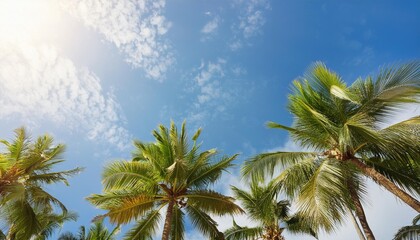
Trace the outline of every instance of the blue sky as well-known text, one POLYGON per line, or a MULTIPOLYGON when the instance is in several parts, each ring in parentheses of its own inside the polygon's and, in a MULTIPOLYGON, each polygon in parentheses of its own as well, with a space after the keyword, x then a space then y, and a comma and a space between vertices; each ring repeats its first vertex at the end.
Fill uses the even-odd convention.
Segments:
MULTIPOLYGON (((308 66, 315 61, 323 61, 350 83, 358 77, 376 73, 379 66, 416 59, 420 57, 420 3, 416 1, 311 1, 221 0, 209 1, 187 0, 159 1, 145 0, 83 0, 67 1, 40 0, 24 1, 0 0, 0 138, 11 138, 13 129, 25 125, 34 136, 48 132, 67 146, 63 169, 79 166, 86 167, 85 171, 70 180, 71 187, 53 186, 47 187, 80 216, 79 221, 65 225, 63 229, 75 231, 79 225, 89 225, 90 220, 100 212, 83 199, 90 194, 101 192, 100 176, 103 166, 112 160, 130 157, 132 138, 152 141, 151 131, 160 123, 168 125, 171 119, 178 123, 185 119, 190 130, 202 127, 203 149, 215 147, 224 154, 242 153, 235 163, 241 164, 248 156, 268 150, 296 148, 284 132, 266 129, 264 125, 268 120, 291 125, 292 118, 286 108, 291 82, 303 74, 308 66)), ((399 227, 410 223, 415 212, 398 201, 390 194, 372 185, 366 205, 367 216, 377 239, 390 239, 399 227)), ((349 220, 333 234, 321 235, 321 239, 353 239, 357 237, 349 220)), ((229 184, 240 185, 237 166, 215 187, 229 194, 229 184)), ((418 106, 411 106, 393 120, 401 120, 420 112, 418 106)), ((231 218, 219 219, 222 230, 231 224, 231 218)), ((199 238, 193 230, 189 229, 189 239, 199 238)), ((244 216, 238 218, 241 224, 248 223, 244 216)), ((302 239, 302 236, 291 236, 287 239, 302 239)))

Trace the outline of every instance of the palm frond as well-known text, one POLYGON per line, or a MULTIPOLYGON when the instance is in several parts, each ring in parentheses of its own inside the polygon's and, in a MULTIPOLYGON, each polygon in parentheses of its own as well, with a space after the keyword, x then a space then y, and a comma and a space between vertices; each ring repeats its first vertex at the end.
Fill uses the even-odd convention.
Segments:
POLYGON ((299 234, 304 233, 309 234, 316 238, 317 240, 318 236, 317 231, 312 228, 303 220, 304 218, 305 217, 298 213, 286 220, 287 228, 288 232, 295 234, 299 234))
POLYGON ((217 222, 213 220, 210 216, 203 211, 201 210, 197 207, 193 205, 187 205, 186 210, 190 218, 193 225, 201 232, 205 235, 213 239, 221 239, 219 238, 223 235, 222 234, 217 228, 217 222))
POLYGON ((413 225, 417 225, 415 224, 419 223, 420 219, 420 214, 419 214, 413 218, 412 223, 413 225))
POLYGON ((98 207, 102 209, 108 209, 114 207, 124 200, 125 199, 135 197, 139 194, 142 194, 138 191, 129 189, 118 189, 120 190, 116 190, 105 192, 102 194, 93 194, 86 198, 87 200, 98 207))
POLYGON ((52 172, 37 174, 36 173, 29 176, 28 181, 46 183, 46 184, 50 184, 59 182, 63 182, 64 184, 68 186, 69 184, 66 177, 70 177, 75 175, 81 172, 85 168, 75 168, 75 169, 64 171, 56 172, 52 172))
POLYGON ((137 140, 134 140, 134 144, 136 148, 136 149, 133 154, 133 161, 135 162, 139 162, 148 163, 153 166, 155 171, 159 173, 159 177, 163 179, 165 176, 167 167, 169 167, 171 163, 167 161, 166 157, 162 152, 160 148, 157 144, 153 143, 143 143, 137 140))
POLYGON ((159 212, 161 208, 151 211, 146 214, 140 219, 137 222, 125 235, 123 239, 130 240, 134 239, 141 240, 149 240, 151 236, 155 234, 158 227, 158 224, 161 219, 161 216, 159 212))
POLYGON ((264 153, 260 154, 253 157, 247 160, 242 167, 241 171, 243 176, 250 178, 250 177, 262 180, 265 178, 265 175, 272 176, 277 166, 283 168, 288 166, 299 162, 309 157, 316 157, 317 154, 312 152, 288 152, 278 151, 280 152, 264 153))
POLYGON ((26 201, 17 201, 8 206, 7 209, 8 213, 7 213, 11 223, 9 231, 13 231, 14 235, 16 235, 18 239, 29 239, 32 235, 37 233, 42 230, 42 226, 39 221, 35 212, 31 205, 26 201))
POLYGON ((154 168, 149 163, 133 161, 115 161, 105 167, 102 176, 102 180, 104 187, 106 191, 113 189, 130 188, 137 188, 142 186, 146 189, 150 189, 149 187, 153 185, 155 182, 154 168))
POLYGON ((66 232, 62 234, 58 237, 58 240, 81 240, 81 239, 77 237, 77 236, 70 232, 66 232))
POLYGON ((299 211, 305 216, 306 223, 313 229, 317 229, 320 227, 326 230, 327 232, 333 230, 341 221, 346 213, 346 209, 345 206, 348 205, 349 200, 344 197, 348 195, 345 182, 347 175, 341 166, 327 159, 321 162, 319 166, 310 178, 308 182, 303 186, 298 198, 298 203, 297 203, 299 211))
POLYGON ((28 149, 30 140, 28 136, 24 127, 22 127, 15 130, 15 138, 13 142, 8 142, 4 140, 2 142, 7 146, 9 154, 10 154, 10 158, 14 160, 14 161, 18 161, 26 151, 28 149))
POLYGON ((116 227, 112 229, 112 230, 109 234, 107 238, 104 240, 111 240, 115 239, 115 235, 116 235, 121 231, 121 227, 122 226, 118 225, 116 227))
POLYGON ((231 187, 237 200, 241 201, 242 204, 247 213, 249 218, 253 220, 264 224, 268 223, 270 224, 276 221, 275 218, 276 217, 273 198, 274 198, 274 193, 270 188, 264 187, 259 186, 257 182, 253 181, 251 184, 251 193, 233 186, 231 187))
POLYGON ((181 132, 179 133, 177 128, 174 122, 172 121, 171 120, 170 127, 170 135, 171 143, 174 149, 174 153, 175 159, 183 159, 187 153, 188 151, 188 144, 186 128, 186 121, 184 120, 181 126, 181 132))
POLYGON ((259 237, 263 235, 263 228, 261 227, 251 227, 253 228, 246 227, 242 227, 236 224, 236 223, 233 219, 233 226, 225 231, 224 233, 225 237, 226 240, 250 240, 259 239, 259 237))
POLYGON ((226 196, 211 190, 194 190, 196 191, 191 191, 181 197, 188 198, 187 204, 195 207, 203 211, 215 214, 220 216, 226 214, 236 214, 245 212, 241 208, 234 203, 234 198, 226 196))
POLYGON ((60 208, 63 213, 67 213, 67 209, 63 203, 56 198, 51 195, 47 192, 45 191, 41 188, 36 186, 30 186, 27 190, 31 196, 31 200, 33 203, 35 207, 37 207, 48 206, 52 204, 60 208))
POLYGON ((420 77, 420 61, 414 61, 403 64, 398 64, 393 66, 382 68, 375 81, 369 85, 365 85, 358 83, 357 89, 361 96, 362 108, 361 106, 360 111, 368 112, 372 116, 380 122, 384 121, 387 118, 398 111, 398 107, 402 104, 409 102, 417 102, 418 100, 414 97, 418 95, 420 89, 420 85, 419 81, 420 77), (370 94, 362 94, 367 92, 370 94), (365 90, 366 87, 370 88, 365 90))
POLYGON ((315 171, 317 167, 317 161, 320 160, 316 157, 309 157, 305 159, 292 165, 284 170, 275 178, 271 182, 272 186, 276 192, 280 192, 282 190, 286 195, 292 199, 295 199, 300 192, 302 187, 307 183, 315 171))
POLYGON ((288 127, 284 125, 279 124, 271 121, 270 121, 266 123, 266 126, 270 128, 274 128, 286 130, 286 131, 294 133, 298 132, 298 130, 294 128, 288 127))
POLYGON ((160 151, 160 155, 163 157, 154 160, 160 160, 160 164, 165 168, 169 167, 174 161, 175 159, 175 151, 174 147, 172 144, 170 134, 168 129, 163 125, 158 125, 158 130, 154 130, 152 133, 156 140, 156 145, 160 151))
POLYGON ((228 168, 234 165, 231 163, 235 160, 238 155, 239 154, 235 154, 235 155, 228 157, 230 156, 225 156, 219 161, 213 164, 207 165, 209 166, 204 166, 196 170, 194 174, 190 176, 191 177, 187 180, 189 185, 195 187, 201 187, 206 186, 209 184, 215 183, 221 176, 222 173, 228 168))
POLYGON ((202 168, 205 167, 209 166, 209 164, 211 157, 218 153, 216 149, 211 149, 202 152, 197 156, 195 156, 195 159, 192 159, 193 164, 191 168, 188 171, 189 173, 187 177, 187 182, 192 183, 190 182, 194 182, 192 178, 196 177, 197 171, 202 168))
POLYGON ((45 240, 52 236, 55 230, 60 229, 66 221, 76 221, 78 217, 78 215, 74 212, 67 212, 65 213, 60 214, 50 213, 44 213, 40 214, 39 219, 39 221, 42 226, 42 231, 36 234, 33 240, 45 240))
POLYGON ((410 158, 408 158, 407 162, 403 164, 390 160, 381 160, 377 158, 373 157, 365 160, 366 164, 372 167, 377 171, 389 179, 400 187, 407 191, 420 196, 420 177, 418 173, 420 172, 420 164, 416 164, 414 160, 410 160, 410 158))
POLYGON ((165 178, 166 180, 167 178, 167 182, 171 182, 174 189, 180 189, 185 188, 186 184, 186 177, 188 173, 188 165, 186 161, 182 159, 177 159, 172 165, 167 168, 167 174, 165 178))
POLYGON ((121 199, 118 203, 119 204, 115 203, 115 206, 111 207, 106 215, 110 218, 111 223, 124 224, 129 222, 134 219, 141 216, 145 213, 149 211, 153 208, 156 201, 161 200, 156 198, 145 195, 138 195, 134 197, 129 197, 121 199))

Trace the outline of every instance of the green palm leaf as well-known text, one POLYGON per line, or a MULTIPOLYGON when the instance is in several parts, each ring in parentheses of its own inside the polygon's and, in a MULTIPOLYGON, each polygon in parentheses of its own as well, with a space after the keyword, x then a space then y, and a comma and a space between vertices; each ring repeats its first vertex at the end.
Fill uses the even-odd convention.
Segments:
POLYGON ((258 179, 264 179, 266 174, 272 176, 276 167, 280 167, 283 168, 290 165, 297 163, 308 157, 315 157, 317 153, 309 152, 288 152, 278 151, 280 152, 266 153, 260 154, 253 157, 246 161, 242 167, 241 172, 246 177, 254 177, 258 179))
POLYGON ((203 211, 193 205, 189 205, 185 208, 188 214, 191 219, 192 224, 197 228, 204 234, 209 237, 213 239, 221 239, 222 234, 217 228, 217 223, 207 214, 203 211))
POLYGON ((253 228, 246 227, 242 227, 238 225, 237 225, 235 221, 233 221, 233 227, 232 227, 228 229, 224 232, 226 240, 252 240, 257 239, 261 236, 263 235, 263 228, 261 227, 251 227, 253 228))
POLYGON ((144 240, 149 240, 151 236, 155 234, 157 230, 158 224, 161 218, 161 216, 159 213, 160 208, 149 212, 145 215, 139 220, 137 222, 133 228, 128 231, 124 237, 124 239, 129 240, 133 239, 144 240))
POLYGON ((208 190, 198 190, 192 191, 184 195, 188 199, 187 204, 192 205, 197 208, 203 211, 212 213, 220 216, 226 214, 234 214, 243 213, 243 211, 240 207, 233 203, 234 199, 221 194, 214 191, 208 190))

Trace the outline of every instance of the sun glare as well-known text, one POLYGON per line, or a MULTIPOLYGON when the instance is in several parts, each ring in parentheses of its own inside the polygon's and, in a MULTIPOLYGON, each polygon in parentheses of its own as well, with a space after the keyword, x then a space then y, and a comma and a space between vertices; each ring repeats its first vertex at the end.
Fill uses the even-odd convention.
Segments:
POLYGON ((54 21, 54 17, 56 13, 53 8, 53 3, 49 0, 0 0, 0 40, 9 40, 14 41, 27 40, 31 40, 41 36, 46 33, 50 24, 54 21))

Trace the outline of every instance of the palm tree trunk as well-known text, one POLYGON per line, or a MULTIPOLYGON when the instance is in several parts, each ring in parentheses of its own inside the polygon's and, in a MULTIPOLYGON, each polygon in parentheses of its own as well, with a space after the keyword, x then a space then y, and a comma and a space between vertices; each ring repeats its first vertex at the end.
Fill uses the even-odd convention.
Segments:
POLYGON ((349 207, 348 210, 350 214, 352 222, 355 228, 359 238, 359 240, 366 240, 365 236, 364 236, 356 219, 354 215, 353 214, 352 210, 349 207))
POLYGON ((168 206, 165 221, 162 237, 162 240, 169 240, 170 230, 171 232, 172 219, 173 213, 173 209, 175 202, 173 199, 171 199, 168 204, 168 206))
POLYGON ((375 182, 384 187, 389 191, 399 198, 415 210, 420 213, 420 202, 402 190, 396 185, 383 175, 377 171, 373 168, 360 161, 359 159, 353 158, 349 160, 367 176, 368 176, 374 180, 375 182))
POLYGON ((351 181, 349 184, 349 189, 351 198, 355 206, 355 210, 357 218, 358 218, 361 225, 365 234, 367 240, 375 240, 374 234, 370 228, 365 215, 364 210, 356 191, 354 185, 351 181))

